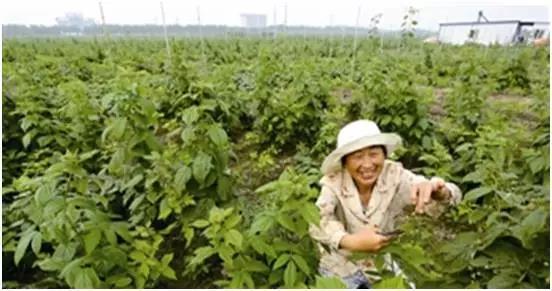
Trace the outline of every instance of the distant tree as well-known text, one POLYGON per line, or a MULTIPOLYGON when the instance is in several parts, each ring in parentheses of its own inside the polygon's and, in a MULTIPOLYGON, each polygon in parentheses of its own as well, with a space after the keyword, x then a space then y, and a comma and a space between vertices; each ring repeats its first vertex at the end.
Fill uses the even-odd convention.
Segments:
POLYGON ((58 26, 62 26, 77 27, 81 30, 82 30, 87 27, 94 26, 96 25, 95 21, 91 18, 86 18, 80 13, 69 12, 64 15, 65 16, 60 17, 56 17, 56 22, 58 26))

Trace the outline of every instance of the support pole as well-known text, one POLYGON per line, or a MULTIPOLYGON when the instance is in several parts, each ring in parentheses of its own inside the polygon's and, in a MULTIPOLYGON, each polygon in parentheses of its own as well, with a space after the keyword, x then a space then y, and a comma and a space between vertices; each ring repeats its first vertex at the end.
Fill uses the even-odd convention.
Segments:
POLYGON ((98 2, 99 6, 100 13, 102 24, 102 28, 104 36, 104 37, 108 38, 108 35, 106 29, 105 19, 104 12, 103 8, 102 3, 101 1, 98 2))
POLYGON ((351 64, 351 81, 353 80, 354 72, 354 67, 356 59, 356 49, 357 45, 358 29, 360 19, 361 11, 361 6, 359 6, 357 11, 357 15, 356 20, 354 32, 353 49, 351 64))
POLYGON ((164 32, 164 36, 165 40, 166 48, 168 59, 167 63, 170 68, 171 64, 171 53, 167 30, 166 23, 164 8, 163 3, 161 0, 160 4, 162 20, 164 32))

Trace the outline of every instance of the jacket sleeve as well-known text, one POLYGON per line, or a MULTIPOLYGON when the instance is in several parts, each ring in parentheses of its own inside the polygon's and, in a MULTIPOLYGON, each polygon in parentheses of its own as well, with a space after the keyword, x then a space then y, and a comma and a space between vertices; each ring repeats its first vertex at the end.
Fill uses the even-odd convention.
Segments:
MULTIPOLYGON (((454 184, 446 181, 445 185, 451 194, 450 198, 439 201, 433 200, 428 204, 426 206, 426 213, 433 217, 436 217, 443 213, 446 207, 450 205, 457 205, 461 201, 462 195, 461 190, 454 184)), ((400 176, 399 191, 403 197, 402 201, 406 204, 411 204, 410 199, 410 189, 413 184, 418 183, 424 181, 428 181, 428 179, 421 175, 414 174, 414 173, 408 170, 403 168, 400 176)))
POLYGON ((345 229, 344 222, 338 218, 337 209, 339 206, 339 201, 334 192, 328 186, 323 186, 319 197, 315 205, 319 208, 320 214, 320 222, 318 226, 313 224, 309 225, 309 234, 313 239, 322 244, 330 247, 333 249, 338 250, 341 239, 348 233, 345 229))

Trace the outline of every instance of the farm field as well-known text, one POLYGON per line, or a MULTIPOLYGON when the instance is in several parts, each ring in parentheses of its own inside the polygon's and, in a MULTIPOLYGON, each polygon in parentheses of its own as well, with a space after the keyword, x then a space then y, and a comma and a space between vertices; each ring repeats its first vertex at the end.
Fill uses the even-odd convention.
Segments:
POLYGON ((550 62, 549 48, 425 44, 415 39, 361 39, 353 46, 353 38, 279 38, 171 39, 170 58, 163 39, 4 39, 2 54, 2 288, 343 288, 339 279, 319 276, 317 247, 308 235, 308 225, 320 219, 314 203, 319 193, 320 166, 324 157, 334 149, 339 128, 356 119, 373 119, 384 132, 397 132, 403 139, 403 146, 390 157, 420 174, 442 177, 459 185, 464 194, 463 203, 436 219, 418 215, 410 217, 400 226, 406 233, 375 256, 381 279, 374 288, 407 288, 411 282, 418 288, 550 288, 550 191, 549 178, 550 62), (408 279, 394 274, 383 267, 383 255, 388 254, 398 262, 408 279))

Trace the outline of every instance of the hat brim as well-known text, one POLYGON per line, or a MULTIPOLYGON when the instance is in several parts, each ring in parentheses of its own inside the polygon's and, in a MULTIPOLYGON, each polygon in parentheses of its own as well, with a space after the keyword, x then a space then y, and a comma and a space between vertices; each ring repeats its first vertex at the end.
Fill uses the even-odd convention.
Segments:
POLYGON ((401 139, 399 135, 392 133, 383 133, 375 135, 361 138, 337 148, 326 157, 322 165, 321 170, 324 175, 341 170, 342 166, 341 159, 346 155, 358 150, 368 147, 378 145, 382 145, 386 147, 387 153, 389 156, 401 143, 401 139))

